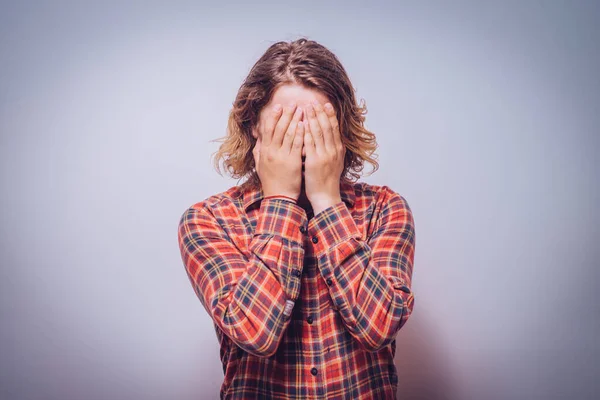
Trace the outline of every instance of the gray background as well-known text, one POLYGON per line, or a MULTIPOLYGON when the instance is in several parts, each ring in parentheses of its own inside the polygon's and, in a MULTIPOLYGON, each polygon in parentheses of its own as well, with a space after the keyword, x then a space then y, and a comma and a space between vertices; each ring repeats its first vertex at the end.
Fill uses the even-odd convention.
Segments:
POLYGON ((387 184, 407 198, 415 216, 417 239, 414 279, 415 312, 398 337, 397 363, 403 399, 591 399, 600 396, 599 222, 598 164, 600 108, 599 3, 590 1, 330 3, 310 1, 255 3, 49 2, 3 2, 0 10, 1 250, 0 398, 12 399, 216 399, 223 378, 214 328, 187 280, 177 245, 177 221, 187 206, 239 183, 216 174, 209 159, 219 144, 209 141, 224 135, 229 108, 248 69, 272 42, 306 36, 328 46, 341 60, 369 110, 366 125, 378 136, 380 171, 362 180, 375 184, 387 184))

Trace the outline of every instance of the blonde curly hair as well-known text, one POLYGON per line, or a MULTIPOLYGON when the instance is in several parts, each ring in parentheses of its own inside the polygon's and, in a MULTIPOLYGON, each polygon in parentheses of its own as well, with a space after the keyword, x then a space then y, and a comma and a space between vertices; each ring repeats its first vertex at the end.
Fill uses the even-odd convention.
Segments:
POLYGON ((222 176, 221 163, 234 179, 249 177, 244 183, 256 188, 260 186, 260 181, 256 172, 252 151, 256 143, 251 131, 258 123, 260 111, 271 99, 275 91, 282 84, 298 84, 311 89, 318 90, 328 98, 336 111, 342 141, 346 149, 342 179, 353 182, 358 179, 366 161, 373 165, 373 174, 379 167, 375 151, 378 147, 375 135, 363 126, 367 110, 364 99, 357 105, 352 84, 342 64, 334 54, 321 44, 303 37, 291 42, 280 41, 272 44, 254 65, 240 87, 229 115, 226 136, 211 141, 222 142, 217 152, 213 153, 215 170, 222 176))

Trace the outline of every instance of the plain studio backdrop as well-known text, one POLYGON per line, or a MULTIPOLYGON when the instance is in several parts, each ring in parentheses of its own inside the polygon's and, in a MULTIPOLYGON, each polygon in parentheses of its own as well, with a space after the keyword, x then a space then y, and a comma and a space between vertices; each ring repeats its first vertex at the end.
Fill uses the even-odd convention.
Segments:
POLYGON ((219 144, 210 141, 224 135, 228 113, 240 84, 253 64, 273 42, 307 37, 325 45, 341 59, 357 91, 368 107, 366 126, 378 136, 380 170, 360 180, 390 187, 407 198, 416 222, 416 252, 413 288, 416 298, 414 314, 398 335, 397 365, 402 399, 595 399, 600 395, 599 214, 598 162, 600 123, 600 6, 594 1, 426 2, 163 2, 15 2, 3 2, 0 10, 1 250, 0 399, 217 399, 223 376, 214 326, 189 284, 177 245, 177 223, 187 207, 241 182, 216 174, 210 157, 219 144))

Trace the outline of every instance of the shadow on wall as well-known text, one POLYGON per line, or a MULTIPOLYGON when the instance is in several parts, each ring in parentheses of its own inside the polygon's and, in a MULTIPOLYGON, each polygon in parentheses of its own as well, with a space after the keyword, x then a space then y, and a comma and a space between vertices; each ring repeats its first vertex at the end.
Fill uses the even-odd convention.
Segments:
POLYGON ((458 383, 453 375, 456 368, 443 350, 443 345, 436 335, 433 324, 428 323, 427 314, 423 312, 418 312, 413 314, 398 334, 396 341, 395 363, 398 371, 398 399, 409 400, 459 400, 458 383))

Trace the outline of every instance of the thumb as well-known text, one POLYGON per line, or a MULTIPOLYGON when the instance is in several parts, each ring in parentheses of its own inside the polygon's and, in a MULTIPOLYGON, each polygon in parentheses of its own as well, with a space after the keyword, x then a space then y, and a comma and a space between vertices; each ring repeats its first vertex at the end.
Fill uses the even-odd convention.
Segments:
POLYGON ((259 161, 260 159, 260 152, 261 140, 260 135, 257 139, 257 141, 252 151, 255 162, 255 168, 258 174, 259 161))
POLYGON ((311 158, 314 156, 314 152, 316 151, 314 142, 312 136, 311 132, 305 130, 304 137, 304 144, 307 158, 311 158))

